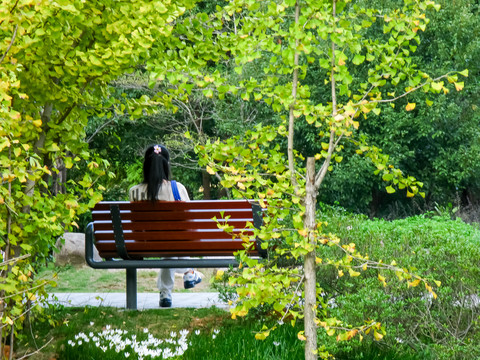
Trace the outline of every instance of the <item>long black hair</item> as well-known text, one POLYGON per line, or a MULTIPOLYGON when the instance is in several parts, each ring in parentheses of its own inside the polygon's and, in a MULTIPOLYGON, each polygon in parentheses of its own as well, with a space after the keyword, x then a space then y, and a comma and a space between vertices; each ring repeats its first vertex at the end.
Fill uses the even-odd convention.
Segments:
POLYGON ((162 186, 164 180, 170 180, 170 167, 169 160, 170 156, 168 151, 163 145, 153 145, 146 149, 143 166, 143 172, 144 178, 143 183, 147 184, 147 198, 152 201, 156 200, 160 189, 162 186))

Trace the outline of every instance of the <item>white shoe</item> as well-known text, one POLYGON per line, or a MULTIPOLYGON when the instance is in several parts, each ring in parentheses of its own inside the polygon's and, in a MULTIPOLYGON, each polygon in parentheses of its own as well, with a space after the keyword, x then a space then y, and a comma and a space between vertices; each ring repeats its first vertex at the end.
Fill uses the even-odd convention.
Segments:
POLYGON ((199 274, 199 273, 193 270, 189 270, 191 271, 186 272, 183 277, 184 283, 184 288, 187 289, 193 288, 196 285, 202 281, 202 279, 199 274))

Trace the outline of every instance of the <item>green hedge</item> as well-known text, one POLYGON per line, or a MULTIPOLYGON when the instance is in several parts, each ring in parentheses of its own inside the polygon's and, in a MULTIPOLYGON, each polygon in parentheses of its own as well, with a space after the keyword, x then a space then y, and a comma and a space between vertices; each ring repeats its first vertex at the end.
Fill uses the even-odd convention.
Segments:
MULTIPOLYGON (((467 224, 461 221, 427 215, 392 221, 370 220, 363 216, 349 214, 341 209, 324 207, 320 211, 322 220, 328 222, 327 230, 339 236, 344 244, 353 242, 361 253, 367 253, 371 259, 390 263, 394 260, 401 266, 429 280, 439 298, 433 299, 422 284, 416 287, 408 287, 406 282, 399 282, 394 273, 381 270, 381 275, 386 277, 388 285, 384 287, 378 279, 379 269, 367 269, 361 276, 352 278, 347 275, 339 278, 334 268, 319 268, 318 275, 319 283, 334 300, 336 305, 332 311, 337 317, 353 325, 362 324, 365 319, 374 319, 382 322, 386 328, 387 334, 376 346, 388 349, 407 347, 427 358, 427 353, 436 359, 480 359, 480 335, 478 323, 480 316, 480 269, 480 233, 478 226, 467 224), (441 287, 435 286, 433 280, 440 281, 441 287)), ((335 250, 326 247, 319 256, 331 256, 335 250)))

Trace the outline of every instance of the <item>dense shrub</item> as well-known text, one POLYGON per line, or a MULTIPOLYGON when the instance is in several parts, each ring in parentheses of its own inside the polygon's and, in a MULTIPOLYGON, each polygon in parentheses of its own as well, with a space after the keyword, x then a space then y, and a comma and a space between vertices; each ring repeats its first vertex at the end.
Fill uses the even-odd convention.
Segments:
MULTIPOLYGON (((354 242, 358 250, 369 255, 370 259, 381 260, 386 264, 395 261, 400 266, 429 280, 438 296, 435 300, 421 284, 416 287, 408 287, 406 282, 400 282, 394 273, 381 270, 381 275, 386 277, 388 286, 384 287, 378 279, 379 269, 367 269, 361 276, 352 278, 347 275, 339 278, 335 269, 319 268, 318 278, 321 285, 334 300, 335 306, 332 310, 339 318, 353 325, 362 323, 367 319, 376 319, 385 325, 388 334, 381 340, 381 346, 394 348, 400 345, 409 347, 420 353, 430 352, 435 359, 478 359, 480 355, 480 334, 478 324, 480 313, 480 301, 477 295, 480 291, 480 232, 477 226, 468 225, 460 220, 452 220, 446 217, 423 215, 395 221, 369 220, 365 217, 349 214, 342 210, 324 207, 321 212, 324 221, 329 223, 327 231, 337 234, 345 243, 354 242), (437 287, 434 281, 441 281, 441 286, 437 287)), ((333 252, 331 248, 320 251, 333 252)), ((333 254, 319 254, 324 256, 333 254)))

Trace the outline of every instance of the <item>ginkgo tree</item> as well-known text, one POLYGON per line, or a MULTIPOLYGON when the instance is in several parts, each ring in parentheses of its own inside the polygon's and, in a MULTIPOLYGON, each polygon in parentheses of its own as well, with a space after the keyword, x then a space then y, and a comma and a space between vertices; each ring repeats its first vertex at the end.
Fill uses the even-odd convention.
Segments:
MULTIPOLYGON (((317 327, 323 328, 328 335, 336 335, 339 341, 372 333, 376 339, 382 339, 384 332, 382 324, 371 319, 362 324, 348 324, 329 316, 329 296, 317 285, 316 273, 326 266, 335 266, 339 276, 358 276, 369 267, 390 270, 409 286, 418 286, 422 281, 426 289, 436 297, 433 284, 395 263, 387 264, 376 262, 358 252, 353 243, 343 244, 335 235, 323 233, 324 224, 316 220, 316 197, 334 162, 341 162, 344 141, 356 145, 357 153, 370 159, 376 168, 375 173, 385 181, 387 192, 404 191, 407 197, 422 196, 420 181, 405 174, 389 161, 389 157, 357 131, 370 114, 380 114, 383 106, 395 106, 395 100, 407 99, 406 111, 414 110, 416 104, 408 101, 410 94, 419 90, 432 95, 464 88, 461 78, 468 75, 467 71, 444 74, 428 74, 417 67, 412 58, 428 22, 428 12, 439 9, 433 1, 405 0, 399 9, 382 10, 370 7, 368 1, 306 0, 265 1, 244 0, 232 1, 218 8, 208 23, 211 32, 202 34, 205 44, 216 44, 227 52, 225 60, 240 75, 256 64, 263 64, 264 74, 258 77, 244 77, 239 83, 231 83, 219 70, 199 78, 193 72, 182 78, 202 88, 205 96, 223 98, 232 94, 240 94, 245 101, 262 101, 282 116, 283 122, 276 127, 259 125, 242 136, 198 146, 200 162, 209 172, 223 177, 222 185, 232 189, 233 196, 257 200, 264 209, 264 226, 254 234, 263 241, 263 247, 270 249, 268 261, 262 261, 249 257, 248 251, 239 252, 242 270, 230 278, 230 284, 236 286, 238 297, 232 310, 232 317, 245 316, 254 307, 269 304, 282 321, 288 318, 304 319, 305 329, 298 337, 306 340, 305 359, 328 358, 328 349, 317 346, 317 327), (299 122, 316 130, 316 142, 323 150, 316 154, 303 154, 294 147, 299 122), (317 87, 328 87, 330 95, 320 101, 312 95, 317 87), (328 247, 338 248, 340 257, 326 256, 328 247)), ((256 335, 260 339, 265 338, 272 329, 266 327, 256 335)), ((377 279, 386 286, 387 277, 380 271, 377 279)), ((247 250, 251 245, 251 237, 242 234, 247 250)))
MULTIPOLYGON (((12 349, 14 336, 32 307, 39 311, 38 298, 45 298, 43 287, 46 281, 35 277, 35 271, 39 263, 44 262, 54 249, 58 237, 75 226, 76 217, 101 199, 101 189, 96 183, 98 177, 106 174, 108 164, 89 152, 84 139, 84 128, 90 115, 110 116, 114 112, 123 113, 129 110, 109 98, 108 82, 143 65, 150 57, 154 44, 158 49, 157 39, 168 39, 172 32, 174 21, 193 5, 193 1, 159 1, 133 2, 129 1, 31 0, 3 0, 0 5, 0 249, 2 254, 0 292, 0 313, 2 322, 0 344, 0 354, 4 354, 5 335, 9 334, 12 349), (64 169, 80 173, 80 177, 67 179, 61 175, 64 169)), ((130 104, 133 110, 146 99, 138 99, 130 104)), ((143 113, 140 106, 133 113, 143 113)))

